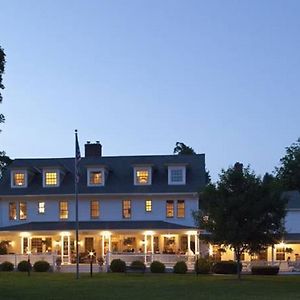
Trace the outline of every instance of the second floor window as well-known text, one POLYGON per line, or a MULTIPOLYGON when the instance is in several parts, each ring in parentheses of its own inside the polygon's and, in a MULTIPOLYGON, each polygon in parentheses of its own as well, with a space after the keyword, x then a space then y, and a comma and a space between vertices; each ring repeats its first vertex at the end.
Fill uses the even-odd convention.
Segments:
POLYGON ((27 172, 25 171, 12 171, 11 174, 11 186, 16 188, 19 187, 26 187, 27 185, 27 172))
POLYGON ((99 201, 97 200, 92 200, 90 203, 90 214, 92 219, 96 219, 99 218, 99 201))
POLYGON ((168 171, 168 184, 171 185, 184 185, 186 182, 186 170, 185 166, 169 166, 168 171))
POLYGON ((137 185, 150 185, 152 180, 151 171, 151 167, 136 167, 134 170, 134 184, 137 185))
POLYGON ((185 201, 183 200, 178 200, 177 203, 177 217, 180 218, 184 218, 185 216, 185 201))
POLYGON ((131 218, 131 200, 123 200, 122 205, 122 216, 124 219, 128 219, 131 218))
POLYGON ((9 220, 16 220, 17 218, 17 207, 15 202, 11 202, 10 204, 9 202, 9 220))
POLYGON ((152 201, 153 200, 149 199, 145 201, 145 211, 147 212, 151 212, 152 210, 152 201))
POLYGON ((174 201, 172 200, 167 200, 166 203, 166 217, 169 218, 173 218, 174 216, 174 201))
POLYGON ((59 204, 59 213, 60 219, 68 219, 68 202, 66 201, 61 201, 59 204))
POLYGON ((44 214, 45 212, 45 202, 38 202, 38 213, 40 214, 44 214))
POLYGON ((25 202, 20 202, 19 205, 19 219, 22 220, 26 220, 27 218, 27 203, 25 202))
POLYGON ((88 169, 88 171, 87 182, 88 186, 104 186, 104 169, 100 168, 101 169, 95 168, 91 168, 93 169, 88 169))
POLYGON ((59 185, 59 172, 56 170, 44 170, 43 175, 44 180, 43 183, 44 187, 55 187, 59 185))

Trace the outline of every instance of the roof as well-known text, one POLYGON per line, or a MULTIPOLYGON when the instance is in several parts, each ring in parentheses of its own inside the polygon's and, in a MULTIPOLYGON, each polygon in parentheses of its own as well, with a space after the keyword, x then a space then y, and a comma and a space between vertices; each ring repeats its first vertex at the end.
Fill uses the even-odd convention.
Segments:
POLYGON ((287 197, 288 201, 287 205, 287 209, 300 209, 300 195, 299 191, 288 191, 283 194, 284 197, 287 197))
POLYGON ((286 243, 290 243, 294 242, 299 243, 300 241, 300 233, 286 233, 284 236, 284 240, 286 243))
MULTIPOLYGON (((186 226, 178 224, 161 221, 84 221, 79 223, 79 229, 82 230, 159 230, 190 229, 195 227, 190 226, 186 226)), ((68 221, 70 222, 33 222, 4 227, 0 227, 0 231, 35 231, 70 230, 75 230, 76 222, 68 221)))
MULTIPOLYGON (((205 154, 196 154, 194 155, 164 155, 142 156, 119 156, 111 157, 107 156, 82 158, 79 163, 80 180, 78 189, 80 194, 101 193, 108 194, 131 193, 184 193, 197 192, 205 186, 205 154), (99 187, 91 187, 87 186, 87 168, 93 166, 105 166, 106 172, 105 186, 99 187), (186 175, 186 185, 168 185, 168 173, 167 166, 175 164, 182 165, 186 165, 187 170, 186 175), (137 165, 152 165, 152 184, 145 186, 138 186, 134 185, 134 175, 133 168, 137 165)), ((10 164, 8 169, 0 182, 0 196, 9 195, 47 195, 74 194, 74 158, 48 158, 44 159, 16 159, 10 164), (42 183, 43 169, 52 167, 62 169, 64 173, 62 181, 59 187, 52 187, 44 188, 42 183), (27 188, 10 188, 10 169, 26 169, 30 171, 30 176, 27 188)))

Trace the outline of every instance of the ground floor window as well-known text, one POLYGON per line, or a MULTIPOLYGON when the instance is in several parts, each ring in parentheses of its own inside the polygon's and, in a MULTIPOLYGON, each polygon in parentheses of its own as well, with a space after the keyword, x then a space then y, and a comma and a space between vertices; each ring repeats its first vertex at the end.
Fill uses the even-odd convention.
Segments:
POLYGON ((276 260, 285 260, 285 249, 283 248, 276 248, 276 260))

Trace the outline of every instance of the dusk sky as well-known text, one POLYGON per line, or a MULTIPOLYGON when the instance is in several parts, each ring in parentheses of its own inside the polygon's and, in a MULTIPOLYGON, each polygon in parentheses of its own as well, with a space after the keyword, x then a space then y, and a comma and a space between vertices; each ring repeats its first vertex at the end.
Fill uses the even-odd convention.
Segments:
POLYGON ((300 0, 282 0, 215 1, 187 0, 68 1, 27 1, 2 0, 0 7, 0 43, 7 55, 6 71, 3 78, 5 87, 0 111, 6 116, 6 123, 1 125, 0 148, 13 158, 46 157, 70 157, 74 155, 74 129, 78 128, 81 152, 86 141, 100 141, 103 146, 103 154, 107 156, 123 155, 172 154, 176 141, 181 141, 194 148, 197 153, 205 153, 207 167, 215 181, 220 170, 239 161, 250 165, 259 174, 272 172, 285 152, 285 147, 296 141, 300 133, 300 0))

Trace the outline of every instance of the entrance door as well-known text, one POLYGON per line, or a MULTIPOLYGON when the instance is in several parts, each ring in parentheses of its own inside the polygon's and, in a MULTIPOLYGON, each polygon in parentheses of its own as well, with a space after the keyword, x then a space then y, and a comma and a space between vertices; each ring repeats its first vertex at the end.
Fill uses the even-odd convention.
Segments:
POLYGON ((91 251, 94 251, 95 250, 94 245, 94 238, 92 237, 86 237, 85 240, 85 252, 88 253, 91 251))

